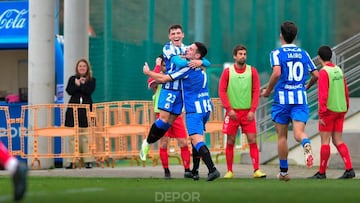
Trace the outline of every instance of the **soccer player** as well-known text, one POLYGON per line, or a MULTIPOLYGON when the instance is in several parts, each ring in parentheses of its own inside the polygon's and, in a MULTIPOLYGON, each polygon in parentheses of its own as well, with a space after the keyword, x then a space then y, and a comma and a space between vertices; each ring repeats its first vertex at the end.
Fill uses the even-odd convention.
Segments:
MULTIPOLYGON (((159 97, 158 107, 160 111, 160 115, 158 119, 153 123, 148 134, 147 138, 143 140, 139 155, 141 160, 145 161, 150 148, 150 144, 154 143, 162 137, 170 127, 177 117, 179 115, 182 113, 183 106, 181 86, 181 80, 173 80, 163 84, 159 97)), ((184 35, 181 25, 172 25, 168 31, 168 36, 170 40, 163 48, 163 55, 166 67, 165 74, 170 74, 176 71, 177 67, 171 60, 174 56, 184 55, 186 50, 186 46, 182 43, 184 35)), ((210 65, 209 61, 205 59, 201 60, 191 60, 187 66, 194 67, 198 67, 202 65, 206 67, 210 65)))
MULTIPOLYGON (((180 67, 184 68, 172 73, 164 75, 150 71, 147 64, 144 65, 143 72, 157 81, 162 82, 172 81, 181 79, 183 86, 183 93, 186 117, 186 125, 192 144, 205 163, 209 171, 207 181, 212 181, 221 176, 216 168, 212 160, 210 152, 205 143, 204 132, 206 123, 209 117, 213 107, 207 87, 207 79, 206 72, 201 67, 195 68, 188 67, 188 61, 178 57, 173 57, 172 61, 180 67)), ((186 59, 201 59, 208 53, 205 45, 199 42, 195 42, 186 50, 186 59)), ((194 180, 198 179, 198 175, 194 174, 194 180)), ((197 173, 197 168, 193 171, 197 173)))
MULTIPOLYGON (((177 117, 172 125, 166 133, 159 141, 159 152, 160 158, 164 171, 164 178, 167 179, 171 178, 171 173, 169 169, 169 165, 168 146, 171 138, 176 138, 178 143, 180 147, 180 151, 183 164, 185 172, 184 173, 184 178, 193 178, 192 172, 190 170, 190 152, 188 148, 188 144, 187 135, 185 128, 184 122, 181 115, 177 117)), ((154 90, 153 98, 154 110, 156 114, 156 118, 160 117, 159 116, 158 101, 161 88, 161 84, 157 83, 153 78, 148 78, 148 87, 154 90)), ((153 71, 159 73, 163 73, 165 70, 165 64, 161 55, 156 58, 156 65, 153 71)))
POLYGON ((331 138, 333 143, 336 147, 343 160, 345 168, 345 171, 339 179, 350 179, 355 177, 355 172, 352 166, 352 163, 349 151, 347 146, 342 139, 343 126, 345 115, 349 108, 349 94, 346 80, 340 67, 331 62, 332 54, 331 48, 328 46, 321 46, 318 50, 318 58, 323 67, 319 72, 318 91, 318 111, 319 119, 318 128, 320 132, 321 141, 320 154, 320 164, 318 172, 310 178, 317 179, 326 179, 326 170, 329 158, 330 158, 330 146, 329 146, 331 138))
POLYGON ((245 46, 241 45, 236 45, 233 50, 233 57, 236 63, 225 69, 224 69, 219 81, 219 87, 218 92, 223 105, 226 111, 223 127, 223 133, 227 133, 227 139, 225 153, 228 172, 225 174, 224 178, 233 178, 233 168, 234 146, 239 126, 241 127, 242 133, 246 134, 250 149, 250 155, 253 165, 254 172, 253 177, 256 178, 265 178, 266 174, 259 168, 259 152, 256 137, 256 127, 255 112, 258 105, 260 94, 260 82, 258 73, 255 67, 246 64, 247 54, 247 50, 245 46))
POLYGON ((305 133, 304 129, 309 116, 309 111, 307 103, 307 99, 306 90, 316 83, 318 76, 318 72, 308 53, 304 50, 298 47, 293 43, 297 35, 298 29, 296 25, 292 22, 286 21, 280 25, 280 39, 282 46, 274 50, 270 54, 270 61, 273 71, 267 87, 262 90, 262 96, 269 97, 274 88, 274 99, 272 107, 271 117, 275 124, 276 131, 278 136, 278 154, 280 165, 280 172, 278 176, 279 180, 287 181, 291 179, 288 174, 288 147, 287 140, 289 123, 291 122, 293 127, 294 137, 297 142, 300 142, 304 150, 305 162, 307 167, 312 167, 313 163, 313 158, 310 140, 305 133), (310 72, 312 76, 310 80, 307 84, 305 83, 310 72))
POLYGON ((15 201, 19 201, 19 200, 23 199, 24 196, 26 191, 27 185, 27 166, 22 162, 18 161, 15 157, 10 155, 5 145, 0 141, 0 162, 2 167, 7 170, 12 174, 13 190, 13 197, 15 201))

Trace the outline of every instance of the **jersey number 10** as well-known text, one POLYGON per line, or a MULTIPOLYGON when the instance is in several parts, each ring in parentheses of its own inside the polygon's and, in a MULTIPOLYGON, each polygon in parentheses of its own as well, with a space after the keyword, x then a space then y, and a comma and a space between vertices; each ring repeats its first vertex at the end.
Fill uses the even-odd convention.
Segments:
POLYGON ((302 63, 298 61, 294 62, 293 61, 289 61, 288 63, 287 61, 288 71, 289 69, 288 77, 288 81, 301 81, 303 79, 304 75, 304 68, 302 63))

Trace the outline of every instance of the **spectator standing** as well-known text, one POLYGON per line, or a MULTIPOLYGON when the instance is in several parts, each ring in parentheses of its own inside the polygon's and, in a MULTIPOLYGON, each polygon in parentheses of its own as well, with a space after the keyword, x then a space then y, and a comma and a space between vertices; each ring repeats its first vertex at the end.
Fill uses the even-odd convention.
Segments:
MULTIPOLYGON (((93 105, 92 95, 95 89, 96 85, 96 79, 92 75, 91 68, 89 62, 85 59, 81 59, 77 61, 75 68, 75 75, 71 76, 68 80, 66 91, 70 96, 69 103, 72 104, 90 104, 90 110, 92 110, 92 103, 93 105)), ((88 119, 86 109, 79 108, 78 111, 78 122, 80 130, 85 130, 88 126, 88 119)), ((79 137, 79 145, 81 153, 88 153, 89 147, 89 142, 91 141, 87 135, 83 135, 79 137)), ((74 127, 74 117, 73 112, 70 108, 66 110, 65 122, 65 126, 74 127)), ((89 169, 92 168, 92 162, 94 161, 94 157, 84 157, 85 168, 89 169)), ((66 169, 71 169, 76 168, 76 164, 72 162, 72 159, 68 159, 66 169)), ((74 151, 74 139, 73 137, 69 139, 69 151, 70 153, 74 151)))

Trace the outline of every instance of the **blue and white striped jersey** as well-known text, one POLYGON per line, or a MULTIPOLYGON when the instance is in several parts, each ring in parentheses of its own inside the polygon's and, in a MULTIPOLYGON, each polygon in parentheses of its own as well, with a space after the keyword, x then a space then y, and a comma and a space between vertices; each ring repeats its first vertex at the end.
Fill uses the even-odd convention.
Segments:
POLYGON ((274 103, 285 104, 307 104, 307 100, 306 89, 305 85, 310 72, 316 70, 316 67, 312 61, 308 53, 304 50, 300 48, 293 44, 287 44, 275 50, 270 53, 270 59, 271 67, 277 66, 281 66, 281 74, 279 79, 274 88, 274 103))
POLYGON ((200 68, 193 69, 189 67, 185 67, 170 75, 170 77, 175 80, 182 80, 183 99, 186 113, 203 113, 212 111, 213 107, 209 94, 207 86, 207 76, 205 71, 200 68))
MULTIPOLYGON (((177 68, 175 64, 171 62, 171 57, 178 55, 184 55, 186 51, 187 45, 186 47, 183 43, 180 48, 174 45, 170 42, 168 42, 163 48, 163 54, 164 60, 166 67, 165 74, 170 74, 176 71, 177 68)), ((179 80, 176 80, 165 83, 164 83, 162 87, 165 89, 176 90, 181 90, 181 81, 179 80)))

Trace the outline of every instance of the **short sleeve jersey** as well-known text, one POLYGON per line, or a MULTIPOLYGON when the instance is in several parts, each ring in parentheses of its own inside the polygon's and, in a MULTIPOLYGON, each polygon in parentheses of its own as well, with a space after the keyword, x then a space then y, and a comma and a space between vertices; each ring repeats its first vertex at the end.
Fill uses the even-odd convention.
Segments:
POLYGON ((305 88, 306 81, 310 72, 316 70, 316 67, 312 61, 308 53, 304 50, 300 48, 293 44, 288 44, 274 50, 270 54, 270 59, 271 67, 277 66, 281 66, 281 74, 279 79, 274 88, 274 103, 285 104, 307 104, 306 86, 305 88))
POLYGON ((174 80, 182 80, 183 99, 186 113, 204 113, 212 111, 212 103, 209 94, 207 86, 207 77, 206 72, 199 68, 194 69, 189 67, 185 67, 170 75, 174 80))
MULTIPOLYGON (((170 74, 176 71, 177 69, 176 65, 173 63, 171 63, 171 57, 178 55, 184 55, 187 47, 183 44, 179 47, 178 47, 174 45, 170 42, 168 42, 163 48, 163 55, 166 68, 165 73, 166 74, 170 74)), ((165 89, 176 90, 181 90, 181 81, 179 80, 175 80, 163 84, 163 88, 165 89)))

